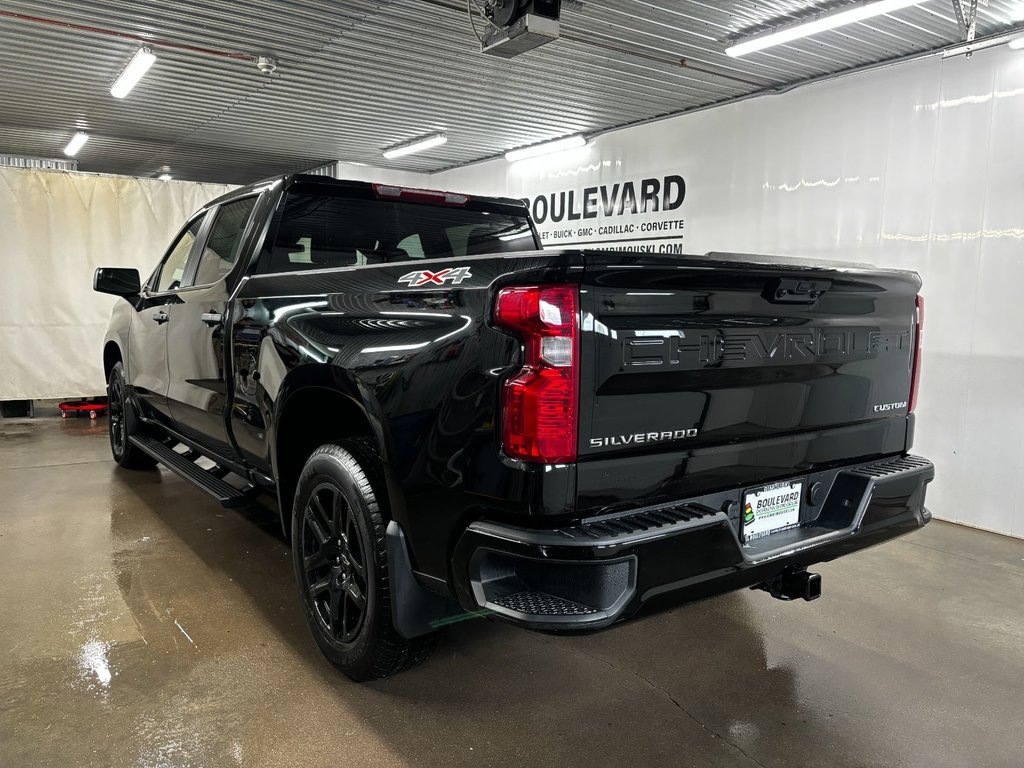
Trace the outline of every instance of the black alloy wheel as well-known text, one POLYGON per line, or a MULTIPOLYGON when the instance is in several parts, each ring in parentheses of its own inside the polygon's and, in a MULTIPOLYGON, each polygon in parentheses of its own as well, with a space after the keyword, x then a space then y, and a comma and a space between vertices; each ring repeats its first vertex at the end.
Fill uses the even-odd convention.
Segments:
POLYGON ((305 619, 322 653, 353 680, 364 681, 385 677, 409 669, 425 660, 435 644, 436 632, 410 639, 402 636, 395 627, 392 615, 392 595, 386 532, 389 510, 381 494, 385 485, 382 465, 373 443, 364 437, 322 445, 311 454, 299 476, 292 508, 292 561, 305 611, 305 619))
POLYGON ((113 367, 108 378, 107 394, 108 398, 108 432, 113 459, 119 466, 130 469, 152 469, 156 464, 155 460, 132 444, 129 439, 133 435, 141 433, 141 426, 137 419, 124 379, 122 362, 117 362, 113 367))
POLYGON ((122 378, 112 374, 108 387, 108 430, 112 453, 116 461, 123 454, 127 443, 127 427, 125 419, 126 395, 122 378))
POLYGON ((338 642, 349 643, 355 639, 364 623, 367 605, 367 571, 365 555, 367 548, 361 528, 356 523, 354 514, 338 488, 330 483, 322 483, 315 488, 304 508, 298 545, 303 555, 304 585, 308 592, 314 615, 322 630, 338 642))

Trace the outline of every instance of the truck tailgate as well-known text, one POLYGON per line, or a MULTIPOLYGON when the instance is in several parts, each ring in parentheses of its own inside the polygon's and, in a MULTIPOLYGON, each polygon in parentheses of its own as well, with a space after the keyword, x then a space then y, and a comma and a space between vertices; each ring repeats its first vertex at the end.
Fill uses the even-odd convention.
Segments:
POLYGON ((580 290, 582 311, 579 458, 579 500, 581 511, 602 506, 602 499, 645 498, 688 494, 734 483, 752 483, 853 459, 904 450, 907 435, 919 277, 915 273, 868 268, 823 268, 813 264, 724 254, 681 258, 588 251, 580 290))

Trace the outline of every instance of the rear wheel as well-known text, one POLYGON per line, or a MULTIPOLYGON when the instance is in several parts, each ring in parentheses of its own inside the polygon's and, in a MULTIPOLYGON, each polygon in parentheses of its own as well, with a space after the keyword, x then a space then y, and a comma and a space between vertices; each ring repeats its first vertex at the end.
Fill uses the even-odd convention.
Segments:
POLYGON ((390 582, 385 533, 386 525, 375 488, 380 488, 379 460, 365 444, 355 440, 320 446, 307 461, 298 482, 293 511, 292 534, 293 562, 305 609, 306 620, 322 653, 351 678, 359 682, 384 677, 409 669, 427 659, 434 645, 434 634, 409 640, 401 636, 392 624, 390 582))
POLYGON ((122 362, 116 362, 108 378, 108 431, 112 455, 117 464, 127 469, 152 469, 156 464, 155 460, 130 443, 129 438, 139 432, 139 426, 124 380, 122 362))

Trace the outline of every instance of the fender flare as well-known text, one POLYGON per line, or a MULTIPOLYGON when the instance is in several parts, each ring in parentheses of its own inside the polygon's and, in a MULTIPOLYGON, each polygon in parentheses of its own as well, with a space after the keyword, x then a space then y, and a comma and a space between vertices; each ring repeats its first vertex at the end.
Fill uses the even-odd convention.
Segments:
MULTIPOLYGON (((383 471, 390 514, 390 518, 404 524, 407 520, 404 498, 391 461, 392 455, 390 434, 383 411, 375 397, 357 378, 347 371, 334 366, 318 364, 310 364, 295 368, 287 374, 282 382, 268 426, 268 437, 272 472, 276 482, 280 477, 278 450, 278 438, 282 418, 292 397, 313 390, 327 391, 333 396, 343 397, 362 413, 370 427, 372 437, 378 447, 378 455, 383 471)), ((290 534, 286 520, 290 519, 291 509, 286 510, 281 502, 281 483, 277 482, 279 504, 282 523, 286 536, 290 534)))

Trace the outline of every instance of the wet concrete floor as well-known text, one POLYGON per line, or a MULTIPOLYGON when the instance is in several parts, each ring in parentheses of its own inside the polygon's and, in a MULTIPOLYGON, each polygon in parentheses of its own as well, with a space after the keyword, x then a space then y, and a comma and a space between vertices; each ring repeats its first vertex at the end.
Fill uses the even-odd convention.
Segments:
POLYGON ((825 597, 813 603, 781 603, 758 591, 731 594, 586 637, 551 637, 481 619, 451 627, 426 666, 373 684, 352 684, 321 658, 303 622, 286 546, 267 510, 227 511, 166 470, 136 473, 116 469, 109 459, 105 421, 0 420, 0 766, 450 766, 467 765, 618 766, 1024 766, 1024 542, 939 522, 911 536, 821 567, 825 597))

